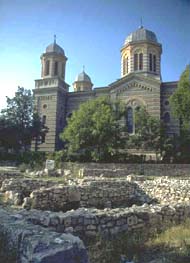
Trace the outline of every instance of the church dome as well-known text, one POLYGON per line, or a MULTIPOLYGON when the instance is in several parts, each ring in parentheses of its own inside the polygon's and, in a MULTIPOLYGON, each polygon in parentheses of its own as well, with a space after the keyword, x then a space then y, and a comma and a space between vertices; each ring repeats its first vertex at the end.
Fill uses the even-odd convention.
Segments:
POLYGON ((125 41, 125 45, 131 42, 147 41, 152 42, 158 43, 157 38, 154 32, 148 30, 141 26, 139 29, 133 32, 127 37, 125 41))
POLYGON ((82 72, 78 75, 77 76, 75 79, 75 81, 86 82, 90 82, 91 84, 91 80, 89 76, 83 71, 84 72, 82 72))
POLYGON ((50 44, 51 45, 47 46, 46 51, 46 53, 52 53, 52 52, 63 55, 64 57, 65 55, 64 51, 54 40, 54 43, 50 44))

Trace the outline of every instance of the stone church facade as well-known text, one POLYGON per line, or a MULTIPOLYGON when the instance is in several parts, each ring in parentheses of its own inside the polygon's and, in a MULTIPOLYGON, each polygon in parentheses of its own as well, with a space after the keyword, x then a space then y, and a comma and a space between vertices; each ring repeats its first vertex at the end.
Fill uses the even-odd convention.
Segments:
MULTIPOLYGON (((129 133, 135 133, 134 118, 134 112, 136 108, 144 106, 150 114, 155 117, 164 121, 167 128, 167 133, 171 136, 178 132, 178 122, 172 118, 169 102, 169 98, 177 87, 177 82, 162 82, 161 73, 161 63, 162 45, 159 43, 155 34, 141 26, 141 27, 127 37, 121 51, 121 78, 105 87, 99 87, 93 88, 93 84, 90 78, 84 71, 77 76, 73 84, 74 92, 69 92, 69 86, 65 81, 65 74, 67 58, 63 49, 55 41, 47 47, 45 52, 41 56, 42 69, 41 72, 41 79, 36 80, 34 92, 35 106, 43 122, 49 129, 45 137, 41 139, 38 149, 40 151, 55 151, 62 147, 59 135, 63 130, 66 125, 66 119, 71 116, 72 112, 77 109, 81 103, 94 98, 107 95, 114 99, 120 99, 126 105, 127 113, 126 120, 124 121, 128 128, 129 133)), ((31 148, 34 149, 34 143, 31 148)))

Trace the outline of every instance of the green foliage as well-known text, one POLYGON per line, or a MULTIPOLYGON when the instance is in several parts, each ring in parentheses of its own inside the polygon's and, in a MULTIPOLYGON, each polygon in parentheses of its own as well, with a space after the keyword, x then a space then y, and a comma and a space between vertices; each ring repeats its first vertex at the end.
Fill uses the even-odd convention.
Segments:
POLYGON ((43 152, 32 152, 27 151, 27 152, 9 153, 1 153, 0 151, 0 161, 7 161, 14 162, 17 164, 27 164, 30 168, 34 168, 38 166, 42 167, 43 166, 46 159, 46 154, 43 152))
POLYGON ((136 263, 149 262, 155 262, 180 263, 186 263, 190 262, 190 220, 187 221, 177 226, 173 226, 160 233, 152 233, 151 229, 144 231, 134 232, 130 232, 123 234, 119 234, 115 237, 107 239, 97 236, 96 240, 88 240, 86 241, 89 257, 91 263, 99 262, 106 263, 112 263, 119 262, 122 254, 127 261, 136 263))
POLYGON ((179 119, 181 124, 183 123, 184 128, 187 124, 189 127, 190 117, 190 73, 190 66, 188 65, 185 70, 182 74, 179 81, 178 86, 176 90, 172 96, 171 95, 170 101, 172 109, 173 114, 179 119))
POLYGON ((182 74, 178 83, 178 86, 176 90, 170 99, 170 102, 173 114, 177 119, 178 117, 180 128, 180 133, 178 137, 176 139, 175 144, 177 145, 176 150, 177 152, 176 157, 176 161, 178 162, 182 162, 189 163, 190 161, 190 153, 189 149, 190 145, 190 136, 189 132, 190 128, 190 65, 188 65, 182 74))
POLYGON ((145 108, 141 108, 135 111, 135 134, 130 136, 129 145, 133 148, 135 148, 153 150, 157 153, 160 149, 161 139, 161 128, 160 121, 157 119, 151 116, 150 115, 145 108))
POLYGON ((123 129, 118 122, 124 112, 124 109, 119 102, 111 102, 107 97, 103 97, 88 101, 80 105, 79 110, 75 111, 70 119, 68 119, 68 124, 64 131, 60 136, 62 140, 66 142, 66 148, 67 154, 71 160, 76 159, 89 161, 91 160, 96 161, 107 160, 111 158, 124 146, 124 141, 121 136, 121 133, 123 129))
POLYGON ((29 147, 32 139, 35 138, 37 139, 44 131, 42 129, 44 128, 37 113, 33 113, 33 97, 30 90, 26 90, 26 89, 19 87, 13 98, 7 97, 7 108, 1 111, 0 122, 0 146, 5 150, 12 149, 16 151, 21 150, 27 150, 29 147))
POLYGON ((89 256, 90 262, 95 263, 95 262, 110 263, 121 262, 120 259, 121 259, 121 255, 125 255, 126 261, 130 261, 135 260, 134 262, 138 262, 136 260, 141 258, 142 253, 143 255, 144 249, 145 236, 141 233, 134 233, 130 235, 124 234, 118 234, 117 237, 113 237, 109 239, 105 239, 101 237, 96 237, 98 238, 94 241, 91 240, 87 242, 88 246, 90 242, 89 251, 89 256))

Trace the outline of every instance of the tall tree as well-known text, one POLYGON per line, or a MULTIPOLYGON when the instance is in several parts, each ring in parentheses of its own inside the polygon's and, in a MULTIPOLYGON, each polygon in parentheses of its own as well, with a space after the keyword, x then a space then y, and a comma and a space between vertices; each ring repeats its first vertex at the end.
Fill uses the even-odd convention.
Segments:
POLYGON ((5 135, 1 137, 0 142, 4 147, 6 146, 10 148, 17 149, 21 149, 26 150, 27 146, 30 146, 31 140, 39 134, 41 133, 42 128, 41 122, 38 116, 33 111, 33 97, 31 91, 23 88, 19 86, 13 98, 7 97, 7 107, 1 111, 0 126, 0 132, 5 135), (11 137, 11 140, 7 139, 11 137))
POLYGON ((135 134, 130 136, 130 141, 131 147, 142 149, 155 150, 153 151, 158 152, 160 151, 161 139, 161 127, 159 119, 156 118, 151 116, 150 115, 145 108, 140 108, 135 111, 135 134))
POLYGON ((187 65, 185 70, 184 71, 181 75, 177 88, 172 96, 171 95, 170 101, 172 112, 174 116, 175 117, 179 120, 179 124, 180 132, 179 136, 176 136, 175 140, 175 144, 177 145, 176 149, 177 155, 179 160, 183 162, 189 162, 190 158, 190 132, 189 134, 190 128, 190 65, 187 65))
POLYGON ((179 120, 180 126, 180 130, 182 133, 182 129, 189 125, 190 121, 190 65, 188 65, 182 74, 178 83, 177 89, 171 97, 170 100, 172 111, 175 117, 177 117, 179 120))
POLYGON ((123 148, 124 144, 122 141, 121 132, 122 129, 118 122, 124 112, 124 110, 120 104, 121 103, 112 103, 109 99, 105 97, 101 97, 94 100, 90 100, 81 105, 77 111, 74 111, 70 119, 68 119, 68 124, 64 131, 60 136, 62 140, 66 142, 66 147, 68 155, 71 156, 76 154, 80 156, 84 156, 87 158, 95 161, 108 159, 108 158, 116 153, 118 149, 123 148))

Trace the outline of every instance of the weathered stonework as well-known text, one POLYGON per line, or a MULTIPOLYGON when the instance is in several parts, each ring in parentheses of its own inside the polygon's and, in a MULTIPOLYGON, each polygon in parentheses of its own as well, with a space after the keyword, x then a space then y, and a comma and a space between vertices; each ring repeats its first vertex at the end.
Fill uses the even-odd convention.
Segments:
POLYGON ((87 177, 74 182, 65 184, 60 184, 53 182, 34 180, 29 180, 15 179, 10 181, 6 180, 4 181, 1 189, 4 194, 4 199, 16 205, 23 205, 24 208, 30 209, 32 208, 44 210, 59 211, 66 211, 71 209, 75 209, 79 207, 86 207, 88 208, 93 207, 101 209, 107 208, 128 207, 134 204, 140 205, 146 203, 150 204, 155 203, 167 204, 176 203, 190 202, 190 180, 184 179, 172 179, 165 177, 156 178, 153 180, 147 180, 142 176, 129 175, 126 177, 116 178, 94 177, 87 177))
POLYGON ((4 253, 6 256, 11 255, 15 257, 15 262, 22 263, 26 263, 30 262, 37 263, 60 263, 64 262, 71 263, 75 263, 79 262, 84 263, 88 263, 87 253, 82 241, 77 237, 70 234, 62 234, 51 231, 48 229, 41 226, 32 224, 30 220, 23 215, 22 216, 22 212, 8 212, 0 208, 0 233, 1 247, 5 247, 4 253))
POLYGON ((101 210, 89 208, 80 208, 76 210, 69 211, 65 213, 61 212, 56 212, 33 210, 28 211, 24 210, 18 213, 26 218, 26 220, 34 224, 41 225, 45 227, 51 227, 54 231, 72 233, 81 236, 83 239, 88 236, 94 237, 98 234, 104 236, 116 235, 119 233, 123 233, 133 231, 146 231, 147 234, 166 229, 167 227, 181 223, 190 217, 190 203, 182 203, 184 204, 162 205, 153 205, 133 206, 129 208, 125 208, 107 209, 101 210))

